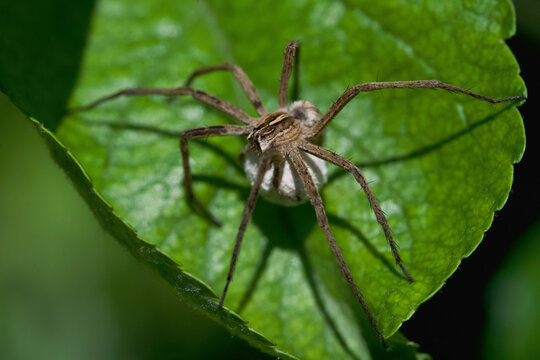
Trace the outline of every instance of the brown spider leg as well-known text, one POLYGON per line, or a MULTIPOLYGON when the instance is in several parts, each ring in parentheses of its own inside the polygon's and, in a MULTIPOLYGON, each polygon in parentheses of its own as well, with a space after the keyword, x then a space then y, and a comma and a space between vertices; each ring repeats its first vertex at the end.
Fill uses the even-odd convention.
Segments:
POLYGON ((121 96, 155 95, 178 96, 190 95, 195 99, 207 104, 221 111, 246 124, 254 124, 256 120, 240 109, 229 103, 214 96, 208 94, 204 92, 187 87, 180 87, 176 88, 134 88, 121 90, 107 96, 102 97, 87 105, 75 108, 70 111, 70 113, 82 111, 88 111, 101 104, 121 96))
POLYGON ((382 345, 386 348, 386 344, 382 335, 363 297, 354 281, 352 274, 344 259, 341 251, 330 229, 327 216, 323 204, 322 199, 313 181, 306 165, 302 159, 298 149, 290 149, 289 156, 296 171, 300 178, 309 197, 311 203, 315 210, 318 223, 325 235, 332 251, 337 260, 343 274, 347 282, 361 305, 377 334, 382 345))
POLYGON ((219 305, 220 309, 223 305, 226 294, 234 272, 238 255, 245 231, 254 209, 258 194, 261 185, 271 157, 268 153, 263 153, 260 159, 256 178, 251 189, 247 203, 243 213, 236 239, 225 286, 223 290, 219 305))
MULTIPOLYGON (((286 164, 286 162, 282 155, 273 159, 274 169, 272 180, 272 184, 276 190, 278 194, 284 197, 290 197, 290 195, 285 194, 280 186, 283 176, 286 164)), ((296 197, 298 199, 299 199, 297 195, 296 197)))
POLYGON ((364 83, 356 85, 348 89, 341 95, 337 99, 323 116, 319 122, 308 132, 307 137, 310 138, 315 136, 320 133, 337 114, 357 95, 361 92, 367 92, 377 90, 389 89, 412 88, 441 89, 449 91, 462 93, 473 97, 482 100, 492 103, 498 103, 516 100, 526 100, 525 96, 515 96, 497 99, 470 91, 470 90, 451 85, 437 80, 418 80, 416 81, 375 82, 364 83))
POLYGON ((239 154, 239 161, 243 163, 248 152, 249 151, 253 148, 253 145, 248 142, 242 149, 239 154))
POLYGON ((184 86, 189 87, 196 77, 215 71, 229 70, 234 75, 247 97, 254 107, 259 116, 262 116, 268 113, 263 104, 254 85, 246 73, 238 65, 227 63, 217 65, 202 67, 192 72, 184 84, 184 86))
POLYGON ((292 102, 296 101, 300 99, 300 93, 301 91, 299 82, 300 76, 300 62, 301 48, 299 45, 296 49, 295 57, 294 62, 294 66, 293 81, 291 91, 290 101, 292 102))
POLYGON ((247 135, 251 130, 251 128, 247 126, 227 125, 220 125, 186 130, 180 137, 180 148, 182 155, 184 174, 184 187, 186 196, 186 200, 194 204, 203 215, 214 223, 215 225, 220 226, 220 222, 206 209, 194 194, 192 186, 192 176, 189 163, 189 153, 188 140, 196 138, 216 136, 247 135))
POLYGON ((296 49, 299 46, 299 42, 295 41, 290 41, 285 49, 284 59, 279 83, 278 98, 278 108, 282 110, 287 109, 287 97, 288 85, 291 73, 293 68, 296 49))
POLYGON ((352 173, 355 178, 365 192, 371 207, 372 208, 378 222, 381 226, 390 245, 394 257, 397 264, 401 269, 403 273, 411 283, 415 281, 408 272, 403 264, 399 254, 397 246, 394 240, 388 223, 385 215, 377 201, 366 180, 357 167, 352 162, 326 149, 310 143, 306 141, 302 141, 299 145, 299 149, 306 151, 306 152, 322 159, 330 162, 352 173))
POLYGON ((272 181, 273 186, 279 191, 279 187, 283 175, 284 169, 286 163, 283 157, 279 156, 272 159, 273 166, 274 164, 274 169, 272 181))

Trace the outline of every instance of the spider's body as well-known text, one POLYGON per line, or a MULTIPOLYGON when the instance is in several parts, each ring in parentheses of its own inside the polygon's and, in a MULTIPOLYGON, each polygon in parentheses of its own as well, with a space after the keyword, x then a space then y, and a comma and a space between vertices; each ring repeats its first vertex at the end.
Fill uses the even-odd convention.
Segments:
POLYGON ((307 101, 296 101, 287 108, 287 90, 298 43, 293 41, 287 45, 278 89, 278 110, 269 113, 265 108, 252 82, 240 67, 228 63, 200 68, 192 73, 184 86, 170 89, 136 88, 121 90, 76 110, 88 110, 106 101, 125 95, 156 95, 179 96, 188 95, 233 117, 245 125, 221 125, 186 130, 181 136, 180 147, 183 162, 185 198, 194 209, 215 224, 220 224, 199 201, 193 192, 189 156, 188 140, 201 137, 243 135, 248 138, 249 144, 243 151, 246 172, 252 186, 240 224, 225 286, 218 307, 223 305, 228 287, 231 282, 243 236, 254 208, 259 191, 271 201, 284 205, 295 205, 309 199, 315 211, 318 223, 325 235, 349 286, 365 311, 381 342, 385 346, 383 335, 354 281, 353 276, 330 229, 323 202, 318 190, 326 181, 325 162, 329 162, 342 168, 351 173, 362 188, 387 239, 397 264, 409 281, 414 281, 403 265, 386 218, 360 170, 350 161, 320 146, 325 128, 353 98, 361 92, 389 89, 411 88, 440 89, 461 93, 492 103, 526 99, 522 96, 496 99, 436 80, 424 80, 364 83, 350 87, 339 96, 322 116, 318 109, 307 101), (218 70, 229 70, 235 76, 259 116, 254 118, 230 103, 188 86, 198 76, 218 70))
MULTIPOLYGON (((294 173, 293 166, 288 158, 288 148, 290 144, 302 140, 308 141, 306 134, 320 119, 320 112, 314 105, 307 101, 294 101, 286 111, 278 110, 261 117, 253 130, 248 136, 250 142, 246 148, 244 159, 244 166, 246 174, 252 185, 256 178, 260 156, 264 153, 274 154, 269 167, 266 171, 260 189, 261 196, 271 202, 287 206, 292 206, 300 204, 308 200, 308 196, 298 176, 294 173)), ((301 154, 303 160, 306 164, 318 190, 327 180, 326 161, 309 154, 301 154)), ((322 137, 317 137, 316 142, 320 144, 322 137)))

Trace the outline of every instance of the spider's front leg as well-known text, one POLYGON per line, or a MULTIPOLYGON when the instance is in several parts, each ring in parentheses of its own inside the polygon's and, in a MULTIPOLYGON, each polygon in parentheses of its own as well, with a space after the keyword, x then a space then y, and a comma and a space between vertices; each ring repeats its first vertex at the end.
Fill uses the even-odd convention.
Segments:
POLYGON ((223 125, 219 125, 217 126, 212 126, 187 130, 182 135, 180 139, 180 150, 182 154, 183 167, 184 171, 184 187, 187 200, 189 204, 193 204, 201 213, 205 217, 218 226, 222 225, 202 204, 194 194, 192 184, 192 176, 189 161, 189 153, 188 140, 196 138, 218 136, 245 135, 249 134, 251 131, 251 126, 223 125))

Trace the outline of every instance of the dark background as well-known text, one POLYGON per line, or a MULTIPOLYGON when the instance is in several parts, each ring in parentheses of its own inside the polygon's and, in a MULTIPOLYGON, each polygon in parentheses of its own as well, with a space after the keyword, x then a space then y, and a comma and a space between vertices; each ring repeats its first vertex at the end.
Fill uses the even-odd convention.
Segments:
MULTIPOLYGON (((0 95, 0 359, 206 359, 271 358, 251 348, 193 310, 179 304, 177 294, 162 279, 138 263, 99 227, 90 212, 61 171, 51 160, 45 147, 33 127, 5 96, 0 95)), ((417 312, 402 328, 405 335, 421 345, 421 350, 430 354, 436 359, 486 358, 490 348, 500 346, 503 355, 502 343, 513 339, 489 338, 486 326, 490 322, 488 289, 505 268, 508 257, 527 239, 523 237, 538 220, 540 201, 538 194, 538 109, 536 97, 539 90, 540 29, 537 23, 540 18, 540 3, 532 0, 517 1, 518 33, 508 43, 522 68, 522 75, 528 87, 529 99, 520 109, 524 119, 527 135, 527 148, 522 161, 516 165, 513 189, 506 205, 496 216, 493 225, 476 251, 467 259, 434 297, 422 305, 417 312)), ((540 353, 530 352, 520 358, 540 358, 540 353)))

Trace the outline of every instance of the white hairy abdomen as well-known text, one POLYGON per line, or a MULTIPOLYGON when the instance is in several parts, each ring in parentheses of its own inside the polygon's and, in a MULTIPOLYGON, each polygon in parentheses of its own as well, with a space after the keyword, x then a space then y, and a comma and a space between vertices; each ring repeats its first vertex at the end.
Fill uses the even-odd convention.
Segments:
MULTIPOLYGON (((293 206, 298 205, 308 200, 308 197, 300 178, 293 169, 290 161, 285 161, 282 177, 277 190, 273 183, 274 173, 274 164, 271 164, 266 171, 261 185, 260 192, 261 196, 267 200, 274 203, 286 206, 293 206)), ((301 155, 307 166, 310 174, 314 182, 318 189, 327 182, 327 171, 325 161, 306 153, 301 152, 301 155)), ((244 165, 246 175, 252 186, 254 182, 257 174, 259 160, 258 151, 250 150, 246 154, 244 165)))

